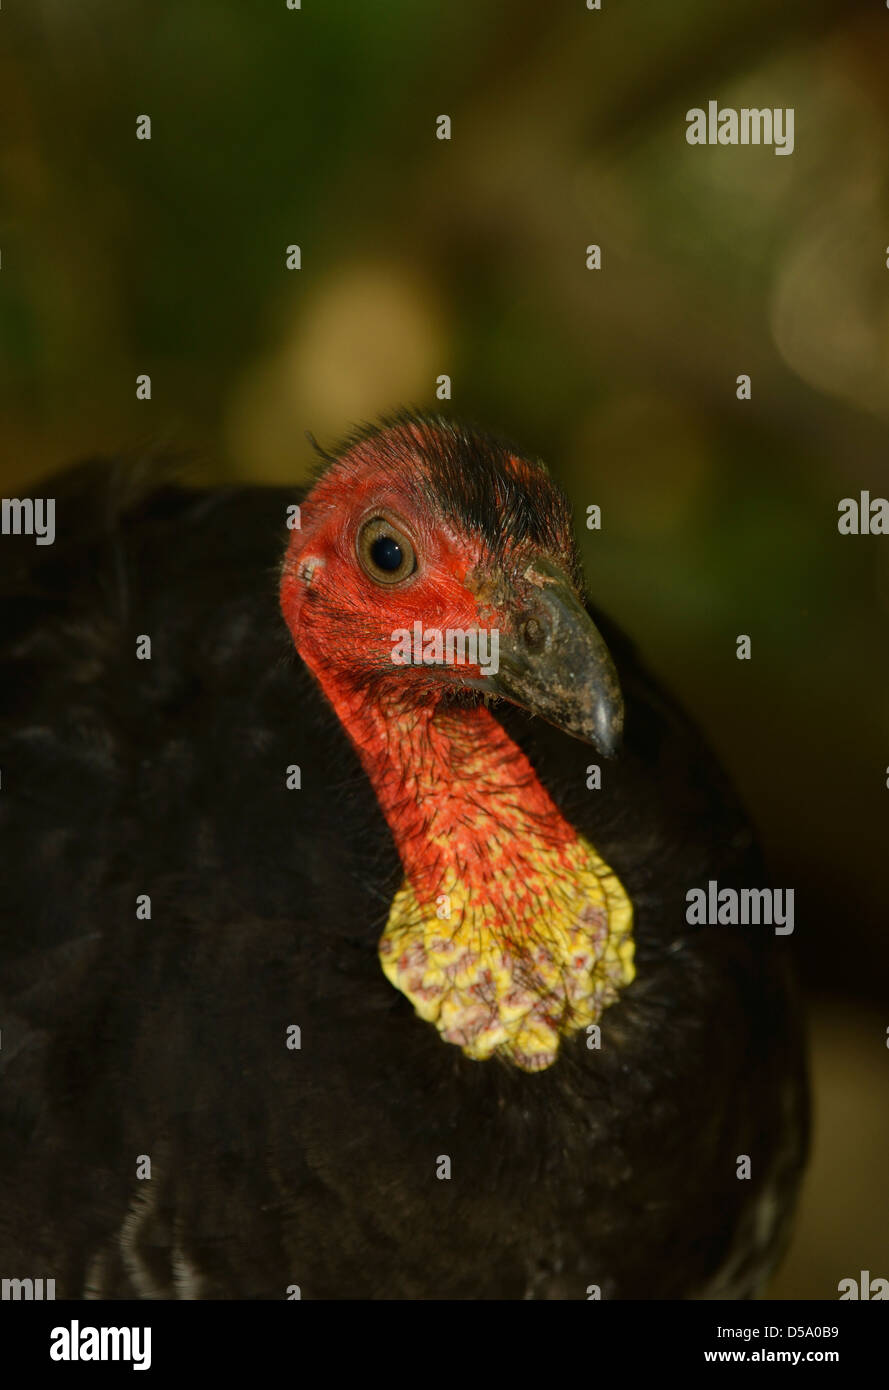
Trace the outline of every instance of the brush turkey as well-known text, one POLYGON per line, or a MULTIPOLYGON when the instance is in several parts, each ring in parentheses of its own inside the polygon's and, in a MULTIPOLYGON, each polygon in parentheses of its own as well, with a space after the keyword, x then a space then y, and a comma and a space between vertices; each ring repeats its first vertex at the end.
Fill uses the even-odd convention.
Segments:
POLYGON ((57 1298, 741 1298, 760 1293, 786 1241, 806 1143, 806 1099, 799 1020, 784 941, 762 926, 688 925, 685 894, 712 881, 739 889, 766 881, 752 833, 725 778, 691 724, 648 676, 622 633, 584 601, 568 503, 543 466, 478 431, 406 413, 358 433, 324 462, 310 489, 188 487, 148 466, 83 465, 43 486, 57 501, 54 545, 19 534, 0 537, 0 825, 3 871, 0 975, 0 1275, 54 1277, 57 1298))

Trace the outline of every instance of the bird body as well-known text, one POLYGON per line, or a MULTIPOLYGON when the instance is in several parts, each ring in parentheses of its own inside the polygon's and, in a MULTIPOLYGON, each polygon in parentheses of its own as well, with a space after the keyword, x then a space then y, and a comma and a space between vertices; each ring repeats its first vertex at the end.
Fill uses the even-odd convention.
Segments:
POLYGON ((55 546, 37 552, 24 536, 0 544, 0 820, 5 886, 0 924, 0 1274, 55 1276, 57 1297, 411 1297, 746 1297, 761 1289, 785 1241, 805 1148, 805 1088, 799 1026, 784 942, 757 927, 689 926, 685 894, 711 880, 740 889, 763 881, 747 820, 696 731, 650 679, 621 633, 582 602, 567 505, 544 471, 495 442, 443 422, 404 417, 349 441, 311 489, 142 487, 115 471, 83 469, 57 481, 55 546), (487 678, 476 664, 393 662, 394 635, 417 622, 437 630, 500 631, 500 670, 487 678), (615 751, 626 706, 625 742, 595 791, 587 787, 590 760, 615 751), (486 680, 508 703, 486 705, 486 680), (300 529, 286 530, 292 505, 300 504, 300 529))

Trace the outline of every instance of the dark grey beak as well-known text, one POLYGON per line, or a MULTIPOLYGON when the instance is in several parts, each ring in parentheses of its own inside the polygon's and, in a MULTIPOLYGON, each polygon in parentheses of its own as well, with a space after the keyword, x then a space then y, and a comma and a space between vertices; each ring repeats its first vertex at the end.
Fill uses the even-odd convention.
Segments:
POLYGON ((624 706, 617 673, 607 646, 579 598, 568 576, 550 561, 540 558, 530 564, 523 577, 526 581, 513 632, 500 632, 498 672, 472 683, 489 694, 501 696, 593 746, 606 757, 615 756, 621 744, 624 706))

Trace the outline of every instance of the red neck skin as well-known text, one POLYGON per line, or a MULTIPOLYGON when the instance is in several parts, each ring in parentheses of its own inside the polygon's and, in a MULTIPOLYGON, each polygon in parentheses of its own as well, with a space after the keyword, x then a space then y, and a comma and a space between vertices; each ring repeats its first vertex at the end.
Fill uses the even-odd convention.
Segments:
POLYGON ((327 474, 306 500, 300 530, 294 531, 281 574, 281 607, 298 653, 315 676, 359 753, 387 821, 418 904, 435 912, 435 898, 456 883, 470 912, 482 908, 504 938, 518 925, 541 919, 540 897, 544 892, 541 854, 547 859, 549 880, 558 883, 563 864, 573 875, 579 859, 586 861, 573 828, 562 818, 525 757, 485 707, 454 704, 442 697, 452 673, 414 667, 382 679, 380 663, 389 653, 394 629, 410 629, 420 603, 429 624, 458 628, 499 626, 496 608, 466 582, 485 559, 481 543, 455 539, 440 518, 431 521, 413 497, 390 480, 381 485, 376 468, 360 469, 354 460, 327 474), (398 514, 411 511, 425 569, 421 591, 373 589, 355 561, 353 518, 380 508, 398 514), (362 656, 369 683, 362 681, 362 656))
POLYGON ((539 863, 534 863, 533 848, 544 844, 569 868, 577 843, 576 831, 562 818, 529 762, 485 706, 401 706, 396 699, 371 702, 363 692, 351 692, 308 654, 306 658, 358 751, 395 840, 407 878, 420 904, 434 906, 437 895, 456 879, 476 904, 491 904, 506 936, 527 937, 540 913, 539 863), (505 864, 520 871, 509 886, 502 873, 505 864))

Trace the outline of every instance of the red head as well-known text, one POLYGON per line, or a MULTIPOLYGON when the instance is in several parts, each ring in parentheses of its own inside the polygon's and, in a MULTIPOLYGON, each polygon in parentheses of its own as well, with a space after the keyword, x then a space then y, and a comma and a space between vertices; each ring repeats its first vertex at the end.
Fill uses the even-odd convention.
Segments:
POLYGON ((406 416, 355 438, 309 493, 285 558, 281 587, 281 606, 299 652, 331 697, 435 707, 445 694, 462 689, 501 695, 611 753, 620 737, 622 709, 616 676, 605 646, 579 599, 577 562, 568 503, 541 465, 519 458, 501 443, 445 422, 406 416))

